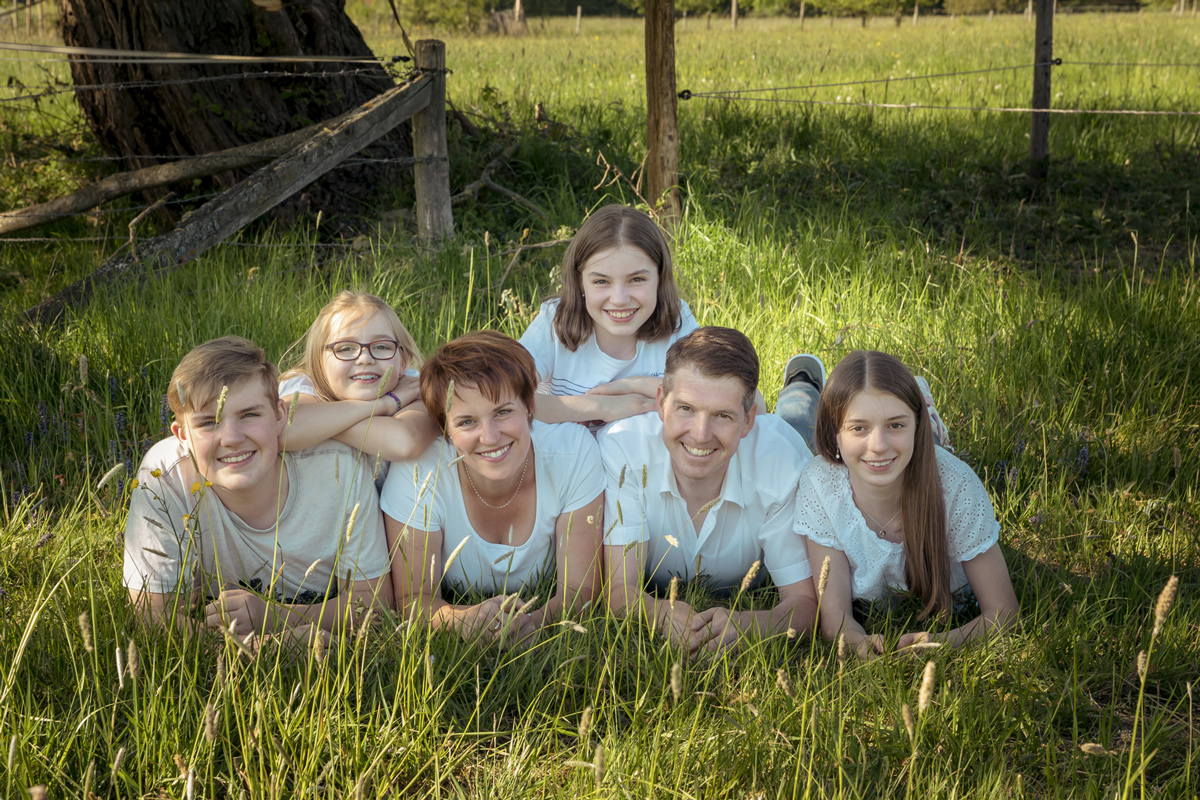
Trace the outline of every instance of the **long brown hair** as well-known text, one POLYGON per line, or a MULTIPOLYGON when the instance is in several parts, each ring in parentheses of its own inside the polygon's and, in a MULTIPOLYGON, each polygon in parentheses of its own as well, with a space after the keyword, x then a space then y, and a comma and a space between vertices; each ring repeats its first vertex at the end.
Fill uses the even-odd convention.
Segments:
POLYGON ((680 328, 682 316, 680 299, 673 275, 673 264, 667 240, 661 228, 646 214, 629 206, 614 204, 600 208, 582 224, 565 252, 562 267, 563 285, 554 322, 554 330, 559 340, 572 352, 592 334, 594 326, 585 304, 583 294, 582 271, 590 259, 599 252, 622 246, 630 246, 642 251, 659 269, 655 310, 636 332, 638 340, 657 341, 667 338, 680 328))
POLYGON ((837 438, 850 402, 859 392, 871 390, 894 395, 913 411, 916 421, 912 456, 902 475, 901 513, 903 521, 903 544, 906 555, 905 575, 909 590, 924 602, 921 617, 948 613, 951 607, 949 558, 946 509, 937 463, 933 432, 920 389, 913 375, 898 358, 880 351, 854 351, 845 357, 833 371, 820 396, 815 432, 816 449, 829 463, 840 463, 837 438))

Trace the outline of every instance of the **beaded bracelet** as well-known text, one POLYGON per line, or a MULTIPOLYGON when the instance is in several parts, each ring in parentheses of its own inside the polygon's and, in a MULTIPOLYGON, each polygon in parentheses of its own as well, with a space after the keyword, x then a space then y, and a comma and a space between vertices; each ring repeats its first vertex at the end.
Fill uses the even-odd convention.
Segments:
POLYGON ((398 396, 392 391, 385 392, 385 395, 391 398, 396 402, 397 408, 396 413, 398 413, 402 406, 401 402, 398 396))

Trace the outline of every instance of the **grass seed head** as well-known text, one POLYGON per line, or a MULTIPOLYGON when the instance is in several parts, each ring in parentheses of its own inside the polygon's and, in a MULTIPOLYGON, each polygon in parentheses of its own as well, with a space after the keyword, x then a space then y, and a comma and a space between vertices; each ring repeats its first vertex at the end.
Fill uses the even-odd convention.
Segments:
POLYGON ((1154 619, 1154 625, 1152 635, 1152 639, 1157 637, 1161 631, 1162 626, 1174 603, 1176 597, 1179 581, 1177 575, 1172 575, 1161 591, 1155 606, 1154 619))
POLYGON ((228 394, 228 385, 223 385, 219 394, 215 418, 215 423, 219 425, 228 394))
POLYGON ((586 743, 591 729, 592 715, 593 711, 592 706, 588 705, 584 710, 581 716, 578 728, 578 737, 581 742, 586 743))
POLYGON ((17 734, 11 736, 8 750, 7 761, 7 772, 11 774, 14 766, 18 740, 17 734))
POLYGON ((127 652, 127 668, 130 676, 134 681, 138 680, 140 673, 140 668, 139 653, 134 641, 131 638, 128 643, 127 652))
POLYGON ((382 455, 381 451, 377 452, 373 471, 372 476, 373 483, 378 477, 382 462, 382 455))
POLYGON ((1144 680, 1146 676, 1148 668, 1148 657, 1145 650, 1139 652, 1137 659, 1137 673, 1140 679, 1144 680))
POLYGON ((641 488, 646 489, 648 482, 648 472, 647 465, 643 464, 641 472, 641 488))
POLYGON ((386 369, 384 374, 377 388, 377 392, 376 399, 379 399, 384 393, 384 389, 390 383, 390 379, 395 365, 389 365, 386 369))
POLYGON ((797 701, 797 694, 789 677, 783 668, 777 668, 777 683, 789 699, 797 701))
POLYGON ((313 656, 318 663, 323 663, 326 659, 328 655, 325 638, 322 634, 323 632, 318 630, 315 634, 313 644, 313 656))
POLYGON ((928 661, 925 666, 922 682, 919 693, 918 702, 918 712, 923 715, 927 710, 932 700, 934 689, 936 668, 934 661, 928 661))
POLYGON ((761 560, 755 560, 751 565, 741 582, 740 591, 744 593, 750 589, 753 585, 761 564, 761 560))
POLYGON ((789 626, 786 632, 786 635, 789 641, 794 640, 798 635, 797 630, 793 627, 789 626))
POLYGON ((118 750, 114 759, 110 775, 110 784, 115 784, 125 756, 126 748, 123 744, 118 750))
POLYGON ((604 755, 604 748, 601 742, 595 749, 593 760, 593 767, 596 785, 602 784, 605 772, 604 755))
POLYGON ((227 681, 227 674, 225 661, 223 657, 218 653, 216 670, 217 674, 217 682, 218 688, 222 689, 225 688, 227 681))
POLYGON ((97 491, 99 491, 116 477, 125 471, 125 467, 124 463, 117 463, 107 471, 97 484, 97 491))
POLYGON ((910 741, 915 740, 915 723, 911 709, 909 705, 906 703, 902 705, 901 714, 905 728, 910 739, 910 741))
POLYGON ((356 503, 350 514, 346 530, 346 543, 350 541, 356 520, 360 507, 360 503, 356 503))
POLYGON ((670 688, 675 701, 678 703, 682 695, 682 667, 681 662, 677 661, 672 665, 670 673, 670 688))
POLYGON ((823 561, 819 576, 818 587, 818 600, 822 597, 827 586, 831 564, 831 559, 827 555, 823 561))
POLYGON ((628 465, 622 465, 621 470, 619 474, 618 485, 618 489, 622 488, 625 481, 627 468, 628 465))
POLYGON ((1101 745, 1091 742, 1081 743, 1080 747, 1081 751, 1089 755, 1099 756, 1108 755, 1108 751, 1101 745))
POLYGON ((186 778, 188 771, 188 767, 182 756, 176 752, 173 757, 174 762, 179 772, 179 778, 186 778))
POLYGON ((677 575, 672 575, 669 583, 668 592, 668 599, 670 608, 673 612, 675 603, 678 598, 679 583, 679 579, 677 575))
POLYGON ((92 633, 90 619, 88 612, 84 611, 78 616, 78 622, 85 651, 89 653, 94 653, 94 648, 92 638, 92 633))
POLYGON ((1181 471, 1182 464, 1182 460, 1180 448, 1176 447, 1173 450, 1174 469, 1177 474, 1181 471))
POLYGON ((205 737, 210 743, 215 742, 217 735, 217 726, 219 719, 219 712, 211 701, 210 702, 206 704, 204 723, 204 733, 205 737))
POLYGON ((123 690, 124 686, 124 660, 121 648, 118 645, 115 649, 115 656, 119 690, 123 690))
POLYGON ((287 423, 289 427, 292 425, 298 404, 300 393, 295 392, 289 405, 287 419, 287 423))
POLYGON ((45 800, 47 793, 47 787, 42 784, 32 786, 26 791, 30 796, 31 800, 45 800))

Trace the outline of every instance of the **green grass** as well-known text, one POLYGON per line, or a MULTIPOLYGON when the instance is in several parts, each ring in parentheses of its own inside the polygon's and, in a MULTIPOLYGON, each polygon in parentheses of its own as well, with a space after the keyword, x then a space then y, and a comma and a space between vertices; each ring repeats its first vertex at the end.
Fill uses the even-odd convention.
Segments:
MULTIPOLYGON (((374 225, 355 248, 343 247, 311 218, 286 233, 261 224, 171 276, 103 295, 55 328, 26 328, 16 313, 93 268, 116 244, 0 244, 0 409, 0 795, 12 798, 41 783, 55 795, 184 797, 179 755, 200 797, 355 796, 848 797, 1196 797, 1199 784, 1195 709, 1200 523, 1195 441, 1200 432, 1200 292, 1192 187, 1200 186, 1195 118, 1054 117, 1052 180, 1041 186, 1025 178, 1028 120, 1019 116, 691 100, 681 106, 686 213, 673 245, 685 293, 699 320, 746 330, 763 360, 763 393, 773 405, 786 357, 805 348, 832 364, 853 347, 889 349, 930 380, 957 449, 990 488, 1023 614, 1020 628, 1001 641, 963 653, 935 653, 937 687, 910 740, 900 709, 917 710, 923 664, 902 659, 840 666, 829 643, 781 637, 717 658, 687 661, 640 623, 593 614, 520 654, 382 620, 362 638, 341 641, 324 661, 268 643, 251 661, 222 639, 182 638, 137 626, 119 583, 127 486, 120 478, 97 490, 98 479, 118 460, 132 465, 165 430, 161 401, 171 367, 194 343, 231 332, 249 336, 280 358, 328 298, 345 286, 362 286, 391 300, 424 349, 479 326, 519 334, 552 284, 561 247, 522 254, 501 286, 513 243, 567 236, 592 206, 637 199, 626 182, 600 189, 599 154, 631 175, 645 152, 640 29, 635 21, 585 19, 581 38, 570 20, 549 20, 528 39, 449 38, 450 94, 490 135, 477 142, 451 125, 453 186, 465 185, 510 140, 521 148, 496 179, 550 211, 545 221, 493 195, 455 209, 458 240, 443 251, 416 247, 408 230, 374 225), (1157 641, 1150 640, 1155 598, 1171 573, 1181 576, 1180 596, 1157 641), (139 677, 117 677, 115 649, 139 650, 139 677), (539 132, 532 119, 535 100, 567 127, 539 132), (85 649, 78 617, 86 611, 93 651, 85 649), (1151 652, 1144 682, 1135 668, 1140 650, 1151 652), (208 707, 219 713, 211 740, 204 729, 208 707), (591 729, 581 737, 578 723, 590 705, 591 729), (603 745, 603 781, 591 764, 603 745), (796 699, 777 681, 783 668, 796 699), (679 698, 670 674, 681 665, 679 698)), ((919 28, 849 22, 746 20, 737 34, 693 19, 679 37, 679 87, 700 91, 829 82, 1029 63, 1033 28, 1020 19, 922 19, 919 28)), ((47 113, 0 104, 0 156, 44 160, 0 175, 2 207, 44 200, 99 173, 55 154, 99 152, 66 100, 47 113)), ((1163 15, 1068 16, 1055 23, 1063 60, 1194 62, 1200 22, 1163 15)), ((1090 68, 1065 66, 1055 70, 1056 105, 1200 109, 1197 69, 1090 68)), ((1026 71, 865 87, 867 100, 1024 106, 1030 81, 1026 71)), ((126 236, 132 210, 47 225, 33 236, 126 236)), ((376 52, 398 52, 390 26, 366 31, 376 52)), ((41 67, 3 62, 26 85, 44 85, 41 67)), ((840 87, 791 96, 862 99, 864 89, 840 87)))

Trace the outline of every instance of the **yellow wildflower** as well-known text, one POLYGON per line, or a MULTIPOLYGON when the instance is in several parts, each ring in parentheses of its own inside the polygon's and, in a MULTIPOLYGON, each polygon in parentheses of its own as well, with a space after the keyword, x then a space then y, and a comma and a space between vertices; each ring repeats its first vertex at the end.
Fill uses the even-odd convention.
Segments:
POLYGON ((151 471, 152 477, 157 478, 161 477, 162 473, 161 469, 157 468, 151 471))
POLYGON ((201 488, 201 484, 198 480, 191 485, 190 490, 192 494, 199 492, 201 488))

